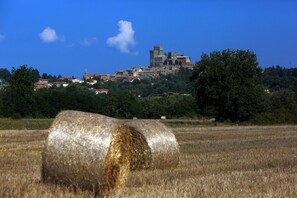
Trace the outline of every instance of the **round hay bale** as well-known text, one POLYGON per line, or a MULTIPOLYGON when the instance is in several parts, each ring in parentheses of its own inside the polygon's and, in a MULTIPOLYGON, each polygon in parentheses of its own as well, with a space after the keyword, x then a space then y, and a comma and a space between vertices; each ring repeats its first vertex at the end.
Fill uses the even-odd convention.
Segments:
POLYGON ((131 120, 126 122, 129 127, 130 127, 132 135, 132 142, 131 165, 131 170, 137 170, 146 168, 159 169, 174 168, 178 166, 180 153, 179 152, 179 146, 175 137, 173 133, 164 125, 158 121, 154 120, 131 120))
POLYGON ((146 139, 144 135, 135 129, 131 127, 130 130, 131 131, 132 143, 131 157, 130 170, 140 170, 150 168, 152 159, 151 150, 146 139))
POLYGON ((45 182, 50 182, 91 190, 96 194, 100 195, 109 193, 112 189, 124 186, 126 180, 130 169, 131 147, 131 134, 129 128, 123 123, 115 119, 96 114, 74 111, 64 111, 58 114, 51 127, 48 136, 42 158, 42 180, 45 182))

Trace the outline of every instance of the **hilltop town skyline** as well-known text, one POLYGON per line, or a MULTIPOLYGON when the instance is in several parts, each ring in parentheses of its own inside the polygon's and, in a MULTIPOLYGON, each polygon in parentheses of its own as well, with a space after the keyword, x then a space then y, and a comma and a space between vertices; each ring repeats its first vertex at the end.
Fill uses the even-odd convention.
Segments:
POLYGON ((216 50, 231 49, 249 50, 257 54, 259 65, 265 67, 276 65, 291 67, 297 67, 297 2, 292 0, 276 1, 219 1, 215 0, 205 1, 197 1, 191 0, 184 2, 173 0, 155 1, 157 0, 137 2, 129 0, 124 2, 119 0, 103 1, 92 0, 88 1, 75 0, 70 2, 66 1, 54 1, 18 0, 10 1, 0 0, 0 67, 10 69, 25 64, 37 69, 42 73, 80 76, 86 68, 91 73, 113 73, 117 70, 125 70, 137 66, 150 66, 149 51, 156 45, 163 45, 165 51, 170 52, 178 51, 191 57, 192 64, 199 60, 202 53, 209 53, 216 50))

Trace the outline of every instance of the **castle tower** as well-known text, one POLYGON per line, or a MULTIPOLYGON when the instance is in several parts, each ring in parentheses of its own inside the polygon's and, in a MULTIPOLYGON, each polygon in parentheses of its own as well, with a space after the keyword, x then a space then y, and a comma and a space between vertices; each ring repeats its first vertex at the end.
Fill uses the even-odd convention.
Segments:
POLYGON ((154 49, 152 50, 150 50, 150 67, 158 66, 157 62, 156 64, 156 59, 158 56, 162 56, 163 54, 163 46, 154 46, 154 49))

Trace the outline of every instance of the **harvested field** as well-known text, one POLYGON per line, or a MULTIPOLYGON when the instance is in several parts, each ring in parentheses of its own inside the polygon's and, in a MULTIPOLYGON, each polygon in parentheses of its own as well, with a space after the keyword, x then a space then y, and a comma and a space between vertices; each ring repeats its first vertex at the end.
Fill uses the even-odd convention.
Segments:
MULTIPOLYGON (((130 173, 125 187, 113 193, 112 197, 296 197, 297 191, 297 126, 267 126, 263 127, 253 126, 217 126, 179 127, 175 126, 172 130, 178 140, 181 152, 179 166, 175 169, 134 171, 130 173)), ((41 179, 41 155, 47 135, 47 130, 39 130, 33 131, 26 130, 22 131, 0 131, 0 197, 91 197, 92 193, 88 191, 73 191, 64 187, 48 184, 42 184, 41 179)))

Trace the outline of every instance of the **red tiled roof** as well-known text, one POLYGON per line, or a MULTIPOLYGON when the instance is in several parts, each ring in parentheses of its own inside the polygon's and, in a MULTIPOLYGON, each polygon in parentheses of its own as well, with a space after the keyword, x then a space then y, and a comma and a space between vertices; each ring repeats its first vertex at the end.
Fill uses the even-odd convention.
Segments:
POLYGON ((108 92, 110 90, 106 89, 96 89, 96 91, 101 92, 108 92))
POLYGON ((36 84, 35 89, 39 90, 38 89, 46 88, 42 85, 37 85, 36 84))

